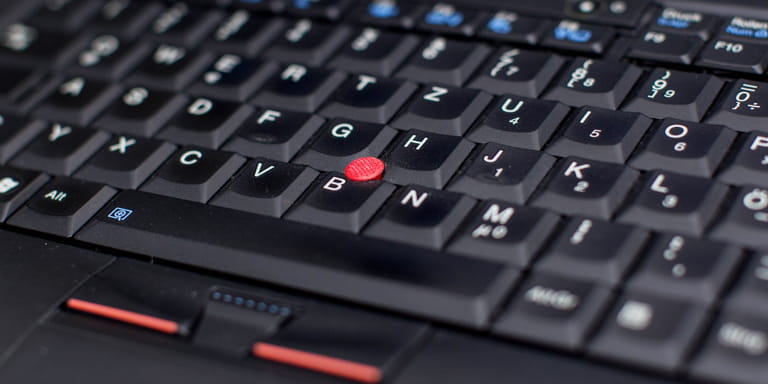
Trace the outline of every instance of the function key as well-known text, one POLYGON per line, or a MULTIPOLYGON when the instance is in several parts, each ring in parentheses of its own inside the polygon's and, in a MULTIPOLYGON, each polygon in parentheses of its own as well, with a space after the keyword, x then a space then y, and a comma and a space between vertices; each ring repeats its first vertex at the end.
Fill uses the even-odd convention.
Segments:
POLYGON ((350 4, 351 0, 286 0, 287 4, 285 11, 292 14, 302 17, 321 18, 332 20, 338 20, 343 15, 345 10, 350 4))
POLYGON ((738 185, 757 184, 768 188, 768 134, 757 132, 753 132, 748 135, 743 135, 737 142, 735 146, 735 155, 728 161, 719 174, 718 178, 726 183, 738 185))
POLYGON ((239 54, 250 57, 262 51, 285 27, 285 23, 282 19, 258 15, 248 11, 240 9, 228 14, 213 31, 206 43, 206 47, 225 53, 239 54))
POLYGON ((768 20, 765 20, 735 16, 730 19, 723 27, 720 34, 720 37, 726 39, 737 39, 745 41, 758 42, 768 42, 768 20))
POLYGON ((725 125, 732 129, 743 132, 752 131, 759 131, 768 132, 768 127, 766 127, 766 120, 768 120, 768 83, 764 83, 750 80, 738 80, 733 82, 717 103, 712 109, 706 120, 708 123, 725 125))
POLYGON ((508 93, 530 97, 537 97, 551 81, 564 62, 564 59, 559 56, 543 52, 531 51, 514 48, 502 48, 493 56, 468 85, 469 87, 478 88, 494 94, 503 94, 508 93))
POLYGON ((702 39, 708 39, 710 35, 720 22, 715 16, 705 14, 695 11, 681 10, 667 7, 662 10, 653 21, 652 29, 668 32, 696 36, 702 39))
POLYGON ((434 37, 426 42, 412 57, 398 73, 398 77, 402 77, 419 82, 431 82, 457 86, 463 85, 491 52, 491 48, 484 44, 448 39, 441 37, 434 37))
POLYGON ((414 27, 417 19, 427 8, 410 1, 386 0, 372 0, 367 2, 356 11, 356 17, 352 18, 365 25, 372 24, 410 29, 414 27))
POLYGON ((415 35, 406 35, 368 27, 356 31, 352 37, 329 64, 330 66, 352 72, 367 73, 388 76, 393 73, 416 47, 420 41, 415 35))
POLYGON ((294 62, 311 66, 318 66, 324 63, 347 39, 351 32, 348 27, 304 19, 300 19, 287 27, 276 41, 265 53, 265 57, 284 62, 294 62))
POLYGON ((186 48, 174 45, 160 44, 147 56, 134 74, 127 81, 131 83, 143 83, 167 90, 180 90, 185 87, 208 66, 213 59, 212 54, 190 52, 186 48))
POLYGON ((493 97, 481 91, 470 89, 427 85, 412 98, 410 102, 391 123, 394 128, 405 130, 417 128, 426 131, 460 136, 464 134, 483 111, 493 97))
POLYGON ((483 15, 479 12, 459 7, 446 3, 437 3, 428 10, 423 16, 419 25, 419 28, 430 31, 441 33, 459 34, 469 36, 474 34, 483 15))
POLYGON ((50 0, 42 2, 40 7, 28 20, 29 24, 39 28, 54 30, 59 30, 74 31, 84 26, 94 15, 99 7, 99 1, 95 0, 50 0))
POLYGON ((768 189, 751 185, 746 185, 739 189, 734 201, 721 221, 712 231, 712 237, 723 241, 734 242, 761 249, 768 249, 768 237, 764 236, 768 228, 768 189))
POLYGON ((106 33, 115 34, 127 39, 133 39, 145 30, 146 28, 163 8, 160 3, 137 0, 109 0, 102 5, 94 19, 89 22, 89 27, 106 33))
POLYGON ((488 18, 479 32, 479 36, 496 40, 534 45, 538 43, 542 36, 550 27, 549 23, 539 18, 525 17, 512 12, 504 11, 499 11, 488 18))
POLYGON ((299 64, 287 64, 279 69, 265 84, 250 102, 262 106, 285 107, 294 110, 308 112, 315 112, 322 104, 339 86, 347 78, 344 74, 338 71, 322 68, 309 68, 299 64))
POLYGON ((219 11, 214 9, 205 9, 190 6, 182 2, 176 2, 165 9, 153 20, 150 26, 149 35, 157 41, 184 46, 194 46, 211 33, 210 32, 219 22, 223 18, 223 14, 219 11))
POLYGON ((324 119, 308 113, 296 112, 280 109, 264 109, 260 112, 255 114, 245 122, 234 136, 225 145, 222 149, 239 153, 251 157, 258 157, 262 156, 283 161, 289 161, 309 140, 312 136, 324 123, 324 119))
POLYGON ((109 34, 96 35, 89 40, 86 47, 81 50, 67 72, 80 74, 105 80, 116 80, 120 79, 136 66, 149 52, 151 47, 145 44, 127 42, 117 36, 109 34))
POLYGON ((696 63, 699 66, 730 71, 742 72, 752 74, 763 74, 768 64, 768 46, 761 44, 757 44, 720 39, 715 39, 705 47, 696 63))
POLYGON ((646 60, 688 65, 694 63, 693 62, 704 43, 704 40, 697 36, 658 31, 659 30, 649 30, 637 38, 630 48, 627 57, 635 59, 646 60))
POLYGON ((640 69, 631 64, 614 61, 597 60, 582 58, 572 62, 568 69, 564 71, 556 85, 545 94, 544 98, 559 101, 572 106, 581 106, 588 105, 612 109, 617 109, 640 77, 642 73, 640 69))
POLYGON ((547 34, 541 45, 552 48, 591 54, 602 54, 607 48, 614 38, 615 32, 612 28, 600 26, 584 24, 573 20, 562 20, 547 34))

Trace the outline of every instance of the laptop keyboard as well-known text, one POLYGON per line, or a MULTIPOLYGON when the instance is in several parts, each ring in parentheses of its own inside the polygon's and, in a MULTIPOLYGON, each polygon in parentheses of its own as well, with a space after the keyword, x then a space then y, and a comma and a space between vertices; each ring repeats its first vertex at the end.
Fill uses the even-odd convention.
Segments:
MULTIPOLYGON (((4 25, 0 41, 0 219, 5 229, 125 256, 80 288, 61 306, 62 323, 91 314, 186 338, 193 346, 275 360, 355 381, 374 383, 396 377, 380 357, 359 357, 367 366, 340 368, 330 359, 310 367, 279 348, 299 348, 280 332, 267 343, 222 346, 214 332, 239 332, 223 319, 198 316, 200 302, 133 301, 108 293, 115 289, 142 295, 205 283, 183 277, 185 269, 250 281, 374 308, 493 339, 520 342, 665 377, 728 383, 764 384, 768 354, 768 315, 763 308, 768 292, 768 192, 768 83, 760 81, 768 66, 768 22, 744 16, 725 17, 639 1, 573 2, 569 18, 558 19, 533 5, 510 5, 510 10, 396 1, 228 1, 218 7, 200 2, 86 0, 27 5, 4 25), (155 269, 132 259, 146 256, 164 266, 155 269)), ((323 320, 288 303, 256 298, 214 289, 205 310, 228 303, 262 309, 249 320, 279 329, 288 318, 323 320)), ((387 319, 381 334, 414 346, 427 332, 410 322, 387 319)), ((377 321, 360 314, 334 308, 354 332, 375 332, 377 321)), ((395 382, 420 383, 433 355, 421 355, 395 382)), ((333 356, 334 351, 313 352, 355 362, 356 356, 333 356)))

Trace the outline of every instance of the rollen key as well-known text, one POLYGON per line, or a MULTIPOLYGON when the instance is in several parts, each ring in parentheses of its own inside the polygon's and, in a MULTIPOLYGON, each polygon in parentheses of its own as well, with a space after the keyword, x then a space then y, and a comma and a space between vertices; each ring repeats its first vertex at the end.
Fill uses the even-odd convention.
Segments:
POLYGON ((258 157, 248 162, 221 190, 211 201, 210 204, 275 217, 281 217, 296 201, 312 183, 319 173, 309 167, 277 161, 262 157, 258 157))
POLYGON ((468 86, 473 88, 477 88, 493 94, 504 94, 508 93, 533 98, 538 97, 544 89, 550 82, 565 61, 560 56, 534 51, 507 47, 499 50, 482 68, 468 86))
POLYGON ((605 221, 573 216, 541 258, 534 266, 534 270, 569 277, 597 282, 605 286, 614 286, 625 281, 625 277, 629 270, 633 266, 650 235, 648 231, 638 227, 605 221))
POLYGON ((569 108, 558 102, 534 99, 510 95, 504 95, 495 101, 486 114, 474 128, 468 133, 467 138, 472 141, 480 143, 494 142, 517 147, 539 150, 547 143, 552 135, 569 112, 569 108))
POLYGON ((356 159, 364 157, 378 157, 382 152, 397 135, 397 131, 385 125, 369 123, 343 119, 334 119, 329 121, 318 131, 313 139, 306 147, 303 152, 296 156, 293 162, 310 166, 321 171, 329 171, 344 172, 348 164, 356 159))
POLYGON ((567 69, 563 71, 561 77, 556 81, 554 86, 544 95, 545 99, 559 101, 570 106, 583 106, 587 105, 617 110, 643 72, 632 64, 603 60, 598 60, 582 58, 573 61, 567 69))
POLYGON ((742 132, 757 131, 768 132, 764 122, 768 116, 768 83, 740 79, 731 83, 728 89, 713 107, 705 119, 706 123, 724 125, 734 130, 742 132))
POLYGON ((379 180, 363 181, 355 181, 347 179, 342 173, 331 172, 324 175, 308 192, 297 205, 286 214, 285 218, 312 224, 357 233, 362 229, 395 190, 395 186, 379 180))
POLYGON ((704 40, 697 36, 674 33, 668 33, 654 29, 650 29, 644 33, 634 41, 627 54, 627 57, 638 59, 687 65, 691 65, 704 44, 704 40))
POLYGON ((78 77, 67 78, 60 82, 34 113, 41 118, 71 124, 84 126, 90 124, 93 119, 115 99, 120 95, 120 88, 116 85, 98 81, 86 79, 78 76, 78 77))
POLYGON ((396 241, 433 249, 440 249, 447 241, 476 203, 473 199, 454 192, 448 192, 416 185, 409 185, 401 188, 388 202, 363 233, 368 236, 396 241))
POLYGON ((252 59, 232 54, 224 54, 216 58, 213 62, 198 78, 189 88, 190 93, 202 95, 227 101, 244 102, 272 75, 278 70, 278 64, 273 62, 266 62, 259 59, 252 59))
POLYGON ((0 168, 0 222, 4 222, 12 214, 26 202, 39 188, 49 180, 48 176, 35 171, 26 170, 13 167, 4 166, 0 168))
POLYGON ((401 130, 416 129, 437 133, 460 136, 464 134, 491 101, 492 96, 484 92, 476 90, 450 87, 444 87, 436 85, 427 85, 414 95, 409 103, 391 123, 393 127, 401 130))
POLYGON ((467 161, 458 175, 448 186, 449 190, 465 193, 479 199, 502 199, 512 202, 521 204, 527 201, 530 196, 546 175, 556 160, 553 157, 538 151, 501 145, 494 143, 487 143, 478 149, 467 161))
POLYGON ((507 203, 499 200, 489 200, 471 213, 446 250, 451 253, 463 255, 470 257, 497 261, 523 269, 528 266, 556 226, 559 220, 558 216, 550 212, 536 208, 507 203))
POLYGON ((667 169, 675 172, 698 176, 711 176, 717 168, 736 137, 736 133, 729 129, 722 126, 694 123, 673 119, 664 119, 657 123, 652 134, 645 144, 633 157, 630 161, 631 166, 644 170, 661 169, 667 169))
POLYGON ((627 111, 638 112, 653 118, 674 118, 696 122, 700 121, 718 94, 723 85, 723 81, 710 75, 657 68, 649 74, 645 81, 637 86, 634 93, 622 108, 627 111))
POLYGON ((116 188, 125 189, 136 189, 175 151, 176 147, 168 143, 150 139, 124 136, 115 136, 109 141, 89 160, 74 174, 76 178, 110 185, 116 188))
POLYGON ((411 58, 400 70, 396 76, 423 83, 427 82, 459 87, 463 85, 491 52, 491 48, 484 44, 448 39, 441 37, 434 37, 426 42, 413 54, 411 58))
POLYGON ((171 92, 151 90, 141 86, 128 88, 120 99, 116 100, 94 124, 97 128, 108 131, 132 136, 147 137, 153 136, 188 100, 185 96, 171 92))
POLYGON ((768 64, 768 48, 761 44, 756 44, 723 39, 715 39, 708 44, 702 51, 696 63, 697 66, 754 74, 763 74, 768 64))
POLYGON ((285 62, 292 62, 309 66, 320 66, 341 46, 351 33, 349 26, 319 22, 308 19, 299 19, 294 23, 287 26, 280 36, 263 55, 268 58, 285 62))
POLYGON ((51 123, 47 130, 38 135, 36 139, 12 160, 11 164, 24 168, 33 169, 59 175, 70 175, 76 170, 102 146, 109 138, 109 134, 100 131, 55 123, 51 123))
POLYGON ((166 128, 159 132, 155 137, 184 145, 197 145, 215 149, 222 145, 242 124, 253 112, 253 107, 234 103, 208 99, 203 97, 198 97, 193 100, 173 118, 168 122, 166 128))
POLYGON ((559 165, 552 171, 552 175, 545 188, 533 198, 533 205, 543 208, 551 209, 571 215, 584 215, 609 220, 628 194, 639 176, 639 171, 621 165, 584 159, 576 157, 569 157, 562 160, 559 165))
POLYGON ((194 80, 214 59, 213 53, 205 52, 197 53, 180 46, 165 44, 160 44, 155 47, 126 81, 132 84, 150 84, 156 88, 171 91, 180 91, 194 80))
POLYGON ((768 175, 768 134, 762 134, 758 132, 753 132, 748 135, 742 135, 733 146, 735 153, 726 161, 721 169, 718 173, 717 178, 727 183, 737 185, 744 185, 759 184, 768 188, 768 181, 764 181, 768 175))
POLYGON ((246 161, 240 156, 232 153, 215 151, 199 147, 190 146, 181 148, 161 166, 155 174, 140 189, 144 191, 200 202, 207 202, 227 181, 240 167, 246 161))
POLYGON ((396 79, 384 78, 361 74, 352 77, 345 81, 329 99, 319 113, 324 116, 345 118, 375 123, 384 124, 388 122, 408 99, 417 89, 417 86, 413 83, 396 79))
POLYGON ((0 116, 0 164, 4 164, 31 141, 46 128, 46 124, 42 121, 30 119, 14 113, 2 113, 0 116))
POLYGON ((459 137, 437 134, 414 130, 401 133, 382 157, 387 168, 383 179, 399 185, 416 183, 437 188, 443 188, 472 150, 473 144, 459 137))
POLYGON ((661 171, 654 171, 645 175, 642 186, 626 209, 618 217, 619 222, 630 223, 657 230, 672 231, 697 236, 702 234, 716 214, 721 203, 725 197, 728 190, 727 186, 709 179, 661 171))
POLYGON ((768 239, 764 235, 768 225, 768 188, 751 185, 746 185, 738 189, 738 193, 725 214, 718 221, 711 233, 711 237, 721 241, 734 242, 761 249, 768 249, 768 239))
POLYGON ((338 87, 347 77, 341 73, 333 70, 318 68, 311 68, 298 64, 287 64, 279 69, 265 84, 250 102, 257 105, 289 109, 304 112, 315 112, 321 105, 338 87))
POLYGON ((385 76, 391 76, 394 72, 417 46, 420 40, 415 35, 394 33, 376 28, 367 27, 359 29, 355 33, 328 64, 331 67, 357 73, 364 73, 385 76))
POLYGON ((65 237, 71 237, 105 204, 117 193, 113 188, 99 184, 61 177, 53 180, 41 188, 22 208, 8 220, 8 224, 65 237))

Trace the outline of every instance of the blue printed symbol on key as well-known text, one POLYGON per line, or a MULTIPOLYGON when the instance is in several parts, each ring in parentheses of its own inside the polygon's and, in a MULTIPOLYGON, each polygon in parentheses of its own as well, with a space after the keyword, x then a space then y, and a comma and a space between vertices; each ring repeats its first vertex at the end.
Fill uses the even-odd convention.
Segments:
POLYGON ((318 0, 294 0, 294 5, 296 8, 303 9, 308 9, 313 5, 311 4, 315 2, 318 0))
POLYGON ((123 208, 119 207, 117 207, 111 211, 108 215, 107 217, 121 222, 126 220, 133 212, 133 210, 123 208))
POLYGON ((430 24, 440 26, 446 26, 455 27, 461 24, 464 19, 464 15, 456 10, 453 6, 445 4, 439 4, 434 6, 430 12, 425 16, 425 21, 430 24))
POLYGON ((555 38, 559 40, 566 40, 574 42, 581 43, 587 42, 591 39, 592 35, 592 31, 585 29, 581 29, 579 23, 566 21, 562 21, 554 31, 555 38))
POLYGON ((399 7, 391 0, 379 0, 371 3, 368 8, 368 12, 372 17, 382 19, 386 19, 393 18, 399 15, 400 11, 399 7))
POLYGON ((517 15, 513 13, 505 12, 501 11, 496 13, 492 19, 488 22, 487 27, 492 32, 499 34, 507 34, 511 32, 513 28, 513 24, 517 19, 517 15))

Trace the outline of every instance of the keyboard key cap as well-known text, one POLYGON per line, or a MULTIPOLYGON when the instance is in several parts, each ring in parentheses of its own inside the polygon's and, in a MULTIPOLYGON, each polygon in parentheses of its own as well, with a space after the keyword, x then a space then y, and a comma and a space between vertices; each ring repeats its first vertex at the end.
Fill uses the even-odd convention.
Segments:
POLYGON ((564 71, 556 86, 549 90, 544 97, 551 100, 559 101, 572 106, 583 106, 587 105, 611 109, 617 109, 628 94, 642 73, 640 69, 630 64, 611 61, 604 61, 589 59, 577 59, 571 63, 568 69, 564 71))
POLYGON ((618 221, 627 223, 631 223, 657 230, 665 230, 679 232, 696 236, 701 235, 718 211, 719 206, 727 192, 727 186, 708 179, 658 171, 648 173, 640 190, 631 205, 619 216, 618 221))
POLYGON ((554 158, 541 152, 526 149, 510 147, 494 143, 486 143, 468 161, 458 177, 453 180, 447 189, 464 193, 479 199, 502 199, 512 202, 522 204, 527 200, 555 162, 554 158))
POLYGON ((37 172, 10 167, 0 167, 0 222, 3 222, 20 207, 41 187, 49 180, 48 176, 37 172))
POLYGON ((273 109, 264 109, 249 118, 225 145, 222 149, 239 153, 245 156, 254 157, 264 156, 268 158, 288 162, 303 147, 323 124, 325 120, 321 118, 307 113, 273 109))
POLYGON ((623 112, 591 107, 582 107, 567 124, 562 132, 547 148, 547 152, 556 156, 576 155, 585 158, 610 162, 624 163, 638 144, 651 124, 652 120, 640 114, 623 112))
POLYGON ((401 130, 418 129, 431 132, 461 136, 477 118, 493 98, 482 91, 433 85, 427 85, 413 97, 407 107, 391 123, 393 127, 401 130))
POLYGON ((704 67, 755 74, 763 74, 768 64, 768 48, 763 45, 738 42, 721 39, 716 39, 708 44, 704 49, 698 59, 695 65, 704 67))
POLYGON ((121 98, 115 101, 109 109, 94 124, 97 128, 116 133, 126 134, 130 136, 148 137, 153 135, 179 110, 188 102, 186 97, 175 93, 152 90, 140 86, 126 89, 121 98))
POLYGON ((597 282, 605 286, 614 286, 625 281, 625 275, 634 264, 640 252, 645 247, 645 243, 649 237, 649 232, 636 227, 604 221, 584 218, 572 218, 562 230, 552 245, 535 265, 534 269, 543 273, 558 274, 565 276, 597 282))
POLYGON ((734 146, 735 155, 728 161, 718 175, 718 179, 730 184, 741 185, 754 184, 758 184, 764 187, 768 187, 768 181, 765 181, 768 174, 768 135, 762 134, 757 132, 753 132, 748 135, 742 135, 738 140, 734 146))
POLYGON ((552 25, 539 18, 521 16, 515 13, 506 11, 496 11, 486 22, 482 23, 482 27, 479 31, 478 35, 482 37, 489 38, 493 40, 534 45, 538 43, 542 36, 552 25))
POLYGON ((666 118, 671 117, 691 121, 700 121, 703 116, 718 94, 723 84, 722 80, 710 75, 686 72, 657 68, 652 72, 644 83, 637 88, 636 93, 623 108, 624 110, 642 113, 653 118, 666 118))
POLYGON ((0 115, 0 164, 4 164, 7 162, 47 127, 44 122, 36 120, 31 120, 20 115, 8 113, 4 113, 0 115))
POLYGON ((129 39, 133 39, 145 30, 159 12, 163 10, 162 5, 154 2, 149 2, 125 0, 109 0, 103 4, 94 18, 89 23, 89 27, 97 30, 120 35, 125 38, 129 39))
POLYGON ((499 200, 490 200, 472 213, 448 248, 450 253, 465 255, 471 257, 492 260, 522 268, 529 265, 538 251, 542 247, 559 220, 557 216, 549 212, 534 208, 506 203, 499 200))
POLYGON ((47 66, 60 67, 80 50, 87 42, 77 38, 72 34, 60 31, 53 31, 35 28, 26 24, 15 23, 3 27, 0 35, 0 61, 14 66, 25 67, 47 66))
POLYGON ((160 44, 143 61, 136 71, 127 81, 133 84, 150 84, 154 87, 160 88, 165 90, 178 91, 184 88, 207 67, 213 61, 213 55, 209 53, 194 53, 180 46, 160 44))
POLYGON ((669 33, 653 29, 647 31, 635 40, 627 54, 629 58, 687 65, 691 65, 704 44, 704 40, 699 37, 695 36, 673 33, 669 33))
POLYGON ((564 62, 564 59, 558 56, 542 52, 523 50, 515 48, 502 48, 487 63, 470 83, 469 87, 478 88, 494 94, 500 94, 511 93, 517 95, 531 97, 537 97, 551 81, 564 62))
POLYGON ((84 128, 64 125, 57 123, 51 123, 49 128, 40 134, 23 152, 13 159, 12 164, 19 167, 37 170, 58 175, 70 175, 76 170, 102 146, 110 138, 107 133, 84 128))
POLYGON ((443 188, 472 150, 473 145, 460 137, 442 135, 416 130, 411 130, 402 133, 382 158, 386 164, 387 169, 384 175, 384 180, 400 185, 416 183, 436 188, 443 188))
POLYGON ((35 111, 36 115, 43 119, 58 121, 76 125, 87 125, 120 95, 121 89, 116 85, 99 81, 86 79, 82 77, 64 78, 53 90, 40 107, 35 111))
POLYGON ((695 11, 678 9, 670 7, 666 7, 660 11, 657 17, 653 21, 653 27, 660 30, 670 32, 697 36, 702 39, 708 39, 711 34, 720 21, 716 16, 705 14, 695 11))
POLYGON ((229 184, 228 184, 211 200, 211 204, 269 216, 278 217, 282 216, 317 177, 318 172, 308 167, 281 162, 259 157, 252 160, 241 169, 229 184))
POLYGON ((696 302, 703 305, 709 305, 719 298, 721 293, 734 275, 741 259, 739 249, 721 244, 684 236, 662 235, 654 240, 653 245, 646 252, 643 263, 628 283, 629 290, 646 292, 661 296, 696 302))
POLYGON ((297 64, 289 64, 280 68, 277 73, 272 76, 257 95, 250 102, 262 106, 272 106, 278 108, 285 108, 305 112, 314 112, 339 86, 345 80, 346 76, 339 72, 331 70, 318 68, 310 68, 297 64))
POLYGON ((113 81, 121 79, 140 63, 142 59, 148 55, 151 49, 149 45, 141 43, 132 43, 125 40, 121 40, 118 36, 109 34, 100 34, 91 38, 86 46, 78 52, 77 57, 67 70, 68 72, 96 79, 113 81))
POLYGON ((63 31, 76 31, 84 26, 95 14, 99 5, 99 1, 89 0, 82 0, 80 1, 56 1, 44 2, 40 4, 40 8, 28 19, 29 24, 39 28, 63 31))
POLYGON ((42 85, 48 86, 53 76, 46 75, 43 71, 39 71, 32 68, 17 68, 0 64, 0 109, 6 112, 17 113, 24 112, 28 110, 40 100, 39 90, 42 85))
POLYGON ((64 237, 70 237, 110 200, 116 191, 108 186, 66 178, 56 178, 40 189, 8 222, 11 225, 48 233, 64 237))
POLYGON ((369 236, 411 244, 434 249, 441 249, 475 204, 474 200, 458 193, 442 191, 415 185, 410 185, 400 189, 382 209, 382 211, 367 228, 364 233, 369 236))
POLYGON ((424 83, 431 82, 455 86, 463 85, 491 52, 491 47, 475 42, 467 42, 456 40, 451 40, 441 37, 434 37, 426 42, 411 58, 399 72, 397 76, 424 83))
POLYGON ((282 33, 281 37, 265 52, 265 57, 284 62, 292 62, 309 66, 318 66, 324 63, 347 39, 352 31, 346 26, 341 26, 313 21, 309 19, 300 19, 286 28, 282 33))
POLYGON ((366 73, 385 76, 390 76, 403 62, 407 57, 418 45, 420 40, 415 35, 404 35, 369 27, 357 30, 350 40, 344 45, 334 59, 330 61, 329 66, 351 72, 366 73))
POLYGON ((200 94, 227 101, 244 102, 271 76, 277 71, 278 65, 273 62, 265 62, 258 59, 249 59, 231 54, 224 54, 217 58, 190 88, 190 93, 200 94))
POLYGON ((346 9, 350 5, 350 0, 316 0, 312 1, 298 0, 287 1, 286 8, 286 12, 300 16, 314 18, 323 18, 331 20, 336 20, 343 16, 346 9))
POLYGON ((693 123, 671 119, 664 119, 657 124, 655 130, 645 145, 633 158, 630 164, 634 167, 645 170, 658 169, 667 169, 681 173, 699 176, 711 176, 717 168, 736 137, 735 132, 721 126, 693 123))
POLYGON ((726 213, 712 232, 711 237, 722 241, 733 242, 761 249, 768 249, 768 239, 764 235, 768 225, 768 189, 752 186, 744 186, 738 191, 726 213))
POLYGON ((269 43, 285 28, 285 21, 279 18, 267 17, 250 12, 244 9, 238 9, 228 14, 219 24, 205 43, 206 47, 225 54, 233 54, 248 57, 252 57, 264 50, 269 43))
POLYGON ((763 43, 768 40, 768 33, 766 33, 766 20, 746 17, 734 16, 728 22, 723 24, 721 31, 721 37, 749 42, 754 42, 763 43))
POLYGON ((615 32, 612 28, 600 26, 584 24, 573 20, 562 20, 547 34, 542 42, 542 45, 550 48, 561 49, 590 54, 602 54, 607 48, 614 38, 615 32))
POLYGON ((706 118, 706 122, 713 124, 721 124, 737 131, 746 132, 754 130, 768 132, 765 126, 764 122, 768 115, 768 108, 763 109, 763 105, 768 105, 768 84, 749 80, 737 80, 732 83, 728 91, 724 93, 706 118))
POLYGON ((675 300, 631 292, 626 294, 617 302, 604 325, 588 349, 591 354, 607 360, 644 367, 669 373, 678 371, 696 339, 703 329, 705 317, 705 310, 686 301, 675 300))
POLYGON ((230 153, 214 151, 198 147, 183 147, 178 150, 157 172, 154 176, 143 185, 141 190, 158 194, 200 202, 207 202, 229 179, 240 167, 245 161, 242 157, 230 153))
POLYGON ((332 172, 326 174, 302 199, 300 203, 287 213, 286 218, 311 224, 357 233, 361 230, 395 190, 395 186, 378 180, 360 182, 347 179, 343 174, 332 172))
POLYGON ((425 30, 439 33, 458 34, 469 36, 474 35, 481 17, 480 12, 461 7, 457 7, 451 4, 445 3, 437 3, 429 9, 422 19, 418 27, 425 30))
POLYGON ((355 17, 350 18, 364 25, 374 24, 375 25, 410 29, 414 27, 418 19, 426 10, 425 6, 406 1, 388 0, 372 0, 364 2, 364 5, 360 6, 355 13, 355 17))
POLYGON ((175 146, 155 140, 122 136, 117 136, 105 144, 75 175, 78 178, 90 181, 107 184, 120 189, 137 189, 175 150, 175 146))
POLYGON ((397 134, 396 130, 384 125, 341 119, 334 119, 329 121, 319 130, 303 152, 297 156, 294 162, 307 165, 315 169, 323 171, 330 171, 343 172, 349 163, 357 158, 372 156, 377 158, 397 134))
POLYGON ((185 145, 197 145, 215 149, 222 145, 229 136, 242 125, 242 123, 252 115, 254 109, 250 106, 202 98, 196 98, 190 103, 173 118, 169 122, 167 127, 157 135, 158 138, 185 145))
POLYGON ((470 132, 467 137, 469 140, 480 143, 495 142, 517 147, 537 150, 542 148, 569 112, 569 108, 557 102, 508 95, 504 95, 496 100, 483 119, 470 132))
POLYGON ((583 159, 576 157, 567 157, 554 170, 546 187, 533 199, 533 205, 544 208, 551 209, 571 215, 583 215, 606 219, 610 219, 628 194, 639 174, 636 170, 621 165, 583 159))
POLYGON ((492 332, 500 336, 510 337, 570 350, 576 350, 582 347, 590 331, 597 322, 602 311, 607 305, 610 294, 609 290, 591 282, 542 274, 535 274, 522 285, 509 308, 501 315, 495 324, 492 332))
POLYGON ((150 30, 148 35, 155 40, 165 42, 171 44, 185 46, 194 46, 204 39, 223 17, 222 12, 214 9, 207 9, 192 7, 182 2, 175 2, 160 13, 152 22, 150 30))
POLYGON ((768 253, 762 252, 756 252, 747 257, 748 262, 743 270, 730 294, 726 298, 725 303, 726 307, 733 310, 758 314, 763 317, 768 315, 768 286, 768 253))
POLYGON ((388 122, 407 100, 417 89, 416 84, 395 79, 374 77, 369 75, 358 75, 352 77, 342 84, 335 93, 327 102, 319 114, 329 117, 349 118, 357 120, 383 124, 388 122))

